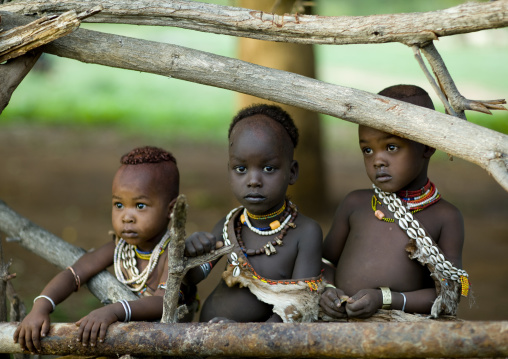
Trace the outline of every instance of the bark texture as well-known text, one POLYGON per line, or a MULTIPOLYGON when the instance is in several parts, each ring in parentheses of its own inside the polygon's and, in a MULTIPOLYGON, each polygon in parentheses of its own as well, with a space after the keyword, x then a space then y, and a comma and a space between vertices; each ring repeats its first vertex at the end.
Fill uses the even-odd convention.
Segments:
POLYGON ((279 15, 248 9, 181 0, 138 0, 134 2, 129 0, 75 1, 69 0, 28 0, 0 5, 0 10, 24 14, 62 13, 69 10, 82 11, 98 4, 103 7, 102 13, 87 20, 91 22, 102 22, 147 25, 172 26, 213 33, 253 38, 262 40, 291 42, 307 44, 357 44, 399 42, 409 45, 425 43, 446 36, 508 26, 508 0, 501 0, 488 2, 468 3, 443 10, 419 13, 332 17, 292 14, 279 15))
MULTIPOLYGON (((93 348, 84 347, 75 341, 76 329, 74 324, 53 324, 48 337, 42 340, 42 354, 55 355, 105 356, 116 357, 123 352, 138 357, 149 356, 254 357, 345 358, 453 358, 508 357, 508 322, 449 322, 427 320, 407 323, 300 323, 296 324, 282 323, 235 323, 231 324, 179 323, 170 325, 158 323, 116 323, 110 326, 105 341, 93 348)), ((0 352, 20 353, 20 346, 12 342, 12 336, 17 323, 0 323, 0 352)))

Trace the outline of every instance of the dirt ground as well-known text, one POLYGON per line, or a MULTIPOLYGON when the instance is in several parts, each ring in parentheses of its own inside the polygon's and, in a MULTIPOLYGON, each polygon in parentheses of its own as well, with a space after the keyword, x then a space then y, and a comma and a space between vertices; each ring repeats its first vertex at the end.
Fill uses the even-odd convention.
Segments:
MULTIPOLYGON (((149 144, 170 149, 178 160, 182 179, 181 192, 187 195, 189 206, 187 232, 210 229, 235 203, 229 191, 225 168, 226 164, 226 146, 170 142, 152 138, 120 135, 113 129, 44 128, 27 126, 0 127, 0 199, 21 215, 73 244, 89 250, 108 240, 107 232, 110 228, 110 189, 112 177, 118 165, 119 157, 134 147, 149 144)), ((433 160, 429 174, 445 198, 456 205, 463 212, 466 228, 466 241, 463 254, 464 267, 470 273, 475 299, 471 304, 463 300, 458 314, 461 318, 475 320, 508 320, 508 202, 508 194, 479 167, 459 159, 450 162, 445 160, 433 160)), ((16 244, 3 240, 4 258, 14 260, 10 271, 18 274, 13 284, 27 306, 31 308, 31 301, 58 269, 16 244)), ((369 186, 360 156, 348 151, 328 149, 326 153, 327 183, 332 205, 336 206, 342 197, 352 189, 369 186)), ((74 295, 56 310, 54 321, 75 321, 100 303, 85 289, 74 295)), ((203 301, 218 280, 218 270, 199 288, 200 297, 203 301)), ((328 207, 327 215, 317 218, 326 234, 334 210, 328 207)))

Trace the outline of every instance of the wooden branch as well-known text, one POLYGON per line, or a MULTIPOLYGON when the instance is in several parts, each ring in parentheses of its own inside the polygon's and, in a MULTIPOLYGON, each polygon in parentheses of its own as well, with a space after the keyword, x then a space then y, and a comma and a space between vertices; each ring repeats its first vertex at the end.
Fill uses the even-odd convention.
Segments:
POLYGON ((0 64, 0 79, 2 79, 2 84, 0 87, 0 114, 1 114, 9 102, 14 91, 35 64, 42 53, 40 50, 36 50, 12 60, 11 60, 4 64, 0 64))
MULTIPOLYGON (((508 191, 508 136, 498 132, 428 109, 363 91, 327 83, 292 73, 260 66, 234 59, 173 45, 79 29, 74 32, 43 47, 45 52, 78 60, 84 62, 151 73, 231 90, 333 116, 341 119, 375 128, 423 143, 442 150, 447 153, 477 164, 491 173, 504 188, 508 191)), ((3 18, 5 26, 14 26, 25 19, 21 16, 5 14, 3 18)))
POLYGON ((173 209, 170 231, 171 231, 171 240, 168 245, 168 278, 166 282, 166 289, 164 297, 164 302, 163 315, 161 321, 163 323, 177 323, 180 315, 187 314, 180 308, 185 306, 178 307, 178 302, 180 287, 183 279, 188 270, 194 267, 213 260, 231 251, 233 246, 220 248, 212 253, 188 259, 184 257, 186 233, 185 235, 186 213, 187 204, 185 195, 179 195, 173 209))
POLYGON ((177 323, 179 319, 178 314, 187 314, 182 310, 178 310, 178 303, 180 288, 185 272, 184 258, 185 242, 186 207, 187 207, 186 199, 184 195, 179 195, 173 209, 171 217, 171 228, 170 226, 171 239, 167 247, 168 255, 168 277, 166 283, 166 290, 164 296, 163 314, 161 320, 162 323, 177 323))
MULTIPOLYGON (((124 353, 139 357, 150 356, 244 357, 355 358, 397 358, 462 357, 471 358, 508 356, 508 321, 480 322, 476 321, 451 322, 431 320, 412 323, 374 323, 370 322, 350 323, 237 323, 228 324, 184 323, 170 324, 134 322, 128 323, 115 323, 110 326, 104 342, 95 347, 83 346, 75 340, 77 330, 74 324, 52 324, 49 335, 41 340, 41 355, 74 355, 94 357, 102 356, 116 357, 124 353)), ((18 323, 0 323, 0 351, 6 353, 18 353, 22 351, 18 344, 13 343, 11 338, 18 323)))
POLYGON ((45 16, 25 25, 20 26, 0 33, 0 63, 5 61, 22 55, 40 46, 48 43, 56 39, 66 35, 78 28, 80 23, 80 18, 84 18, 93 15, 101 10, 97 7, 90 11, 86 11, 78 16, 74 10, 68 11, 58 16, 54 15, 50 16, 45 16))
MULTIPOLYGON (((16 213, 0 200, 0 231, 4 232, 10 237, 17 240, 20 245, 62 269, 71 265, 86 252, 82 249, 74 246, 66 242, 36 225, 32 222, 16 213)), ((103 271, 90 279, 87 285, 90 291, 105 304, 118 301, 120 299, 135 300, 139 298, 134 294, 124 285, 117 281, 117 279, 107 271, 103 271)))
POLYGON ((490 110, 508 110, 502 105, 506 104, 506 100, 502 99, 482 101, 483 100, 470 100, 461 95, 456 86, 442 58, 432 42, 431 42, 420 48, 427 59, 444 93, 449 100, 451 105, 458 116, 465 119, 464 110, 472 110, 488 114, 491 114, 490 110))
POLYGON ((307 15, 276 15, 254 10, 181 0, 103 0, 99 1, 55 0, 26 0, 0 6, 0 11, 5 11, 28 15, 50 13, 60 13, 70 10, 81 11, 94 5, 100 5, 104 8, 101 14, 89 19, 90 22, 101 22, 146 25, 173 26, 200 31, 265 40, 310 44, 357 44, 399 42, 409 45, 425 43, 446 36, 508 26, 508 0, 501 0, 489 2, 466 3, 449 9, 420 13, 394 14, 383 15, 330 17, 307 15))
POLYGON ((453 116, 460 117, 454 110, 451 106, 447 99, 445 95, 430 73, 425 64, 421 55, 420 49, 417 45, 413 45, 412 47, 414 55, 420 67, 424 73, 427 79, 443 104, 446 112, 447 113, 453 116))

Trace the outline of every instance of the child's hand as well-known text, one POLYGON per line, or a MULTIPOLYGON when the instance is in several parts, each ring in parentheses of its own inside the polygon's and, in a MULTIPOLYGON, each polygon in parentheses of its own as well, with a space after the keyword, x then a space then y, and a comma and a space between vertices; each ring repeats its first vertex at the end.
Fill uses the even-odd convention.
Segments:
POLYGON ((113 304, 111 304, 93 311, 75 323, 79 328, 77 341, 81 341, 83 346, 91 345, 92 347, 96 345, 98 339, 100 343, 104 341, 109 325, 120 320, 119 316, 123 315, 123 312, 117 314, 113 304))
POLYGON ((41 350, 40 339, 46 336, 49 331, 50 325, 50 318, 48 313, 42 313, 33 309, 24 319, 17 328, 14 333, 13 339, 15 343, 18 342, 23 350, 27 350, 34 354, 41 350))
POLYGON ((344 305, 349 298, 341 289, 335 288, 330 287, 325 290, 321 296, 320 301, 320 305, 324 313, 333 318, 347 318, 346 310, 344 305))
POLYGON ((381 293, 379 289, 362 289, 354 295, 347 300, 346 309, 347 314, 349 317, 366 318, 371 317, 376 311, 382 307, 382 297, 381 293))
POLYGON ((204 254, 213 252, 217 248, 223 247, 223 243, 221 241, 217 241, 215 236, 213 234, 205 232, 195 232, 186 239, 185 244, 185 256, 190 257, 195 257, 204 254))

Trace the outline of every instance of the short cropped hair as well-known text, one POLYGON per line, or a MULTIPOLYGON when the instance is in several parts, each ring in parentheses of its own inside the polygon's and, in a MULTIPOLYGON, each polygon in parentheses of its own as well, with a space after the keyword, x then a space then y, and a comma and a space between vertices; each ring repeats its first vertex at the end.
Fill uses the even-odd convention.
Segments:
POLYGON ((402 84, 388 87, 378 93, 380 95, 409 103, 434 110, 435 109, 431 99, 429 95, 426 91, 419 87, 414 85, 403 85, 402 84))
POLYGON ((292 142, 294 149, 297 146, 299 138, 299 132, 293 120, 289 114, 279 106, 275 105, 261 104, 254 104, 239 111, 232 121, 229 128, 228 134, 228 138, 230 138, 233 129, 238 122, 246 118, 257 115, 263 115, 268 117, 282 125, 288 134, 292 142))
POLYGON ((120 161, 122 165, 129 165, 152 164, 160 166, 162 173, 159 183, 168 200, 172 200, 178 196, 179 192, 179 172, 175 157, 169 152, 161 148, 150 146, 141 147, 135 148, 126 154, 122 156, 120 161))
POLYGON ((124 165, 133 165, 146 163, 150 163, 173 162, 176 166, 176 160, 174 156, 169 152, 163 149, 157 147, 149 146, 145 146, 143 147, 139 147, 132 150, 126 154, 122 156, 120 162, 124 165))

